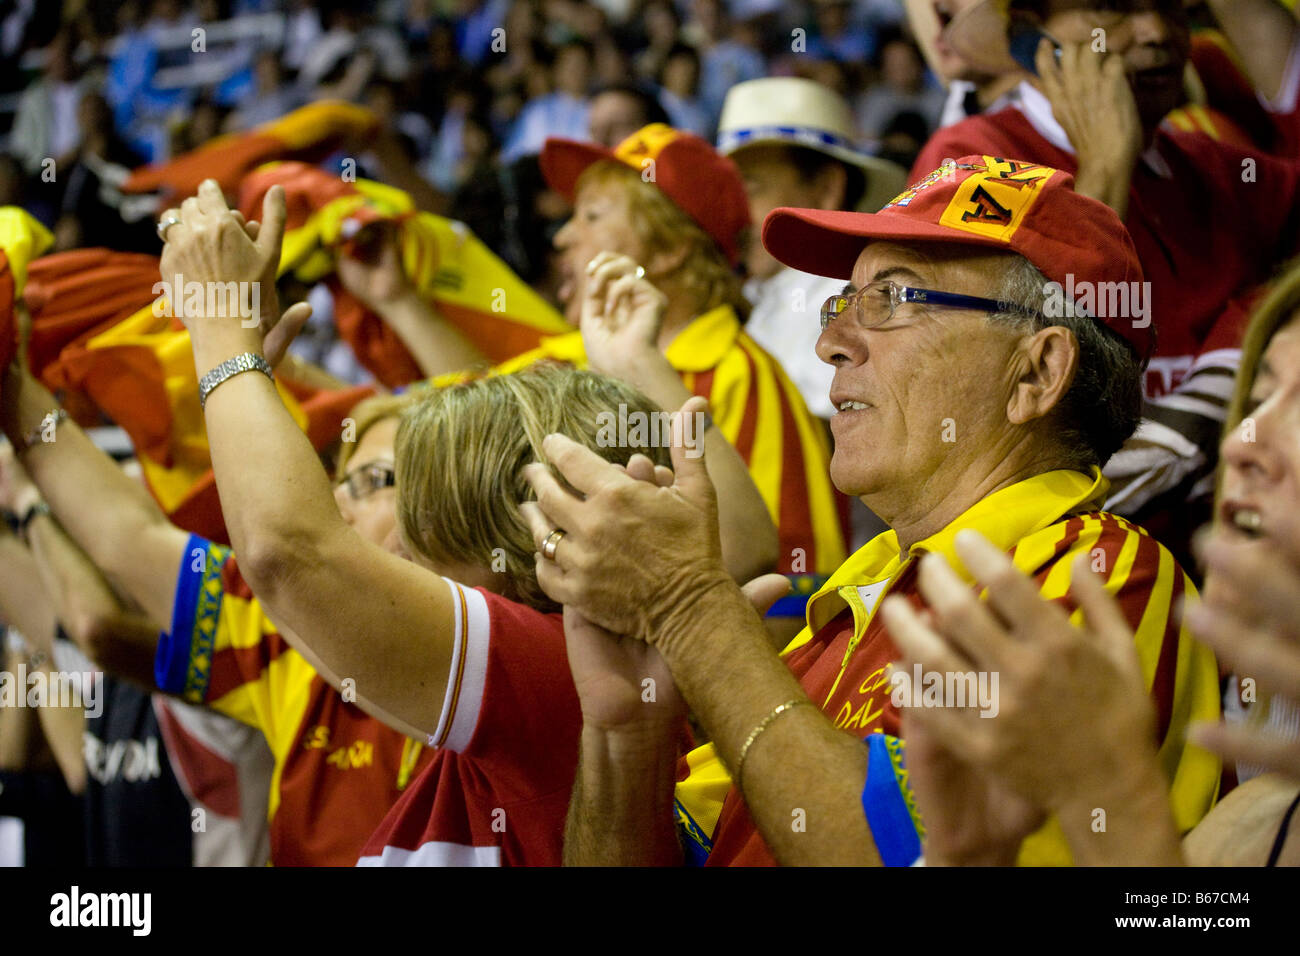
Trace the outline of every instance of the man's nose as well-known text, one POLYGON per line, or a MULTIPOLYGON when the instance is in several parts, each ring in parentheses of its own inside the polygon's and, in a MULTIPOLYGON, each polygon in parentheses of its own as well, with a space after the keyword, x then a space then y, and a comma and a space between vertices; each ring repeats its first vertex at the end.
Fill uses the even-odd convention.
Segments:
POLYGON ((831 365, 858 365, 865 361, 868 353, 865 333, 851 315, 842 315, 831 320, 822 331, 816 343, 815 351, 820 360, 831 365))

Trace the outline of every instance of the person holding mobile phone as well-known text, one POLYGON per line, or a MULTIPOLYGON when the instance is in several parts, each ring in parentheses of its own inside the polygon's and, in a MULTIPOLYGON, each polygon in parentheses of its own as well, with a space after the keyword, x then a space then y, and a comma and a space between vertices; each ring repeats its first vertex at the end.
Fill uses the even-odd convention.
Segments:
POLYGON ((1218 432, 1225 417, 1229 382, 1239 363, 1239 337, 1248 308, 1242 302, 1298 249, 1300 164, 1172 128, 1165 118, 1185 101, 1184 76, 1190 49, 1189 18, 1180 0, 1014 0, 985 9, 1000 12, 1001 48, 1009 61, 1013 48, 1022 55, 1041 32, 1034 55, 1035 76, 1025 76, 1002 106, 939 131, 920 153, 912 179, 949 158, 975 153, 1070 170, 1079 192, 1107 203, 1120 215, 1132 235, 1147 280, 1139 296, 1099 303, 1097 307, 1122 310, 1133 325, 1152 324, 1158 341, 1144 380, 1144 423, 1106 468, 1113 487, 1106 506, 1147 526, 1183 558, 1189 558, 1189 531, 1208 518, 1218 432))

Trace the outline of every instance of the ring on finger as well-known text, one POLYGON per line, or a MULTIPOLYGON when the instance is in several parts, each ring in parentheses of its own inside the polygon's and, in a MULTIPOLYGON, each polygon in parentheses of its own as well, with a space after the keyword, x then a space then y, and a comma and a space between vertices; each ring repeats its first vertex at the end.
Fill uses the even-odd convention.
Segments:
POLYGON ((543 542, 541 549, 542 556, 548 560, 554 560, 559 543, 566 533, 563 530, 557 529, 550 532, 543 542))
POLYGON ((158 222, 156 229, 161 240, 165 243, 167 240, 167 230, 171 227, 180 223, 181 221, 178 217, 172 216, 168 216, 158 222))

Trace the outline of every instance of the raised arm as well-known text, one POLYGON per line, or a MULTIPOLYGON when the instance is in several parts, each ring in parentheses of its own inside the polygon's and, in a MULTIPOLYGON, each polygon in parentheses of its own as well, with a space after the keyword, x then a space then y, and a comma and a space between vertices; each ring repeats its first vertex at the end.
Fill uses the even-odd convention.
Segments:
POLYGON ((344 287, 387 324, 411 353, 426 378, 488 364, 486 357, 455 327, 432 306, 420 297, 403 272, 395 231, 376 228, 367 241, 359 244, 355 256, 340 254, 337 264, 337 274, 344 287))
POLYGON ((0 424, 14 443, 22 465, 66 531, 95 565, 143 609, 153 627, 160 630, 170 626, 175 579, 186 540, 186 534, 173 526, 141 485, 123 473, 70 419, 57 423, 49 416, 60 409, 52 394, 26 371, 13 364, 6 373, 0 406, 0 424), (36 439, 29 445, 25 439, 34 435, 36 439))
MULTIPOLYGON (((693 396, 656 344, 666 299, 638 270, 631 258, 606 252, 593 259, 580 322, 588 361, 593 369, 632 384, 664 410, 677 410, 693 396)), ((742 457, 717 428, 708 427, 702 439, 709 476, 717 491, 722 558, 733 579, 741 583, 773 569, 777 559, 779 539, 775 525, 742 457)), ((687 436, 700 442, 699 434, 687 436)))
MULTIPOLYGON (((340 679, 354 679, 358 697, 400 729, 425 735, 436 731, 450 669, 455 622, 451 588, 439 576, 364 539, 344 521, 334 501, 330 483, 312 446, 284 407, 270 378, 256 371, 233 375, 211 392, 204 408, 211 455, 227 526, 243 575, 272 618, 305 643, 317 659, 340 679)), ((267 193, 260 232, 254 242, 242 229, 213 181, 171 215, 181 220, 168 230, 162 273, 183 275, 187 282, 272 282, 284 226, 284 192, 278 186, 267 193)), ((256 323, 200 314, 186 317, 200 374, 240 354, 262 355, 263 335, 256 323)))
POLYGON ((47 605, 69 638, 92 660, 110 671, 147 687, 152 687, 158 631, 143 614, 129 610, 87 556, 65 533, 55 518, 36 507, 42 502, 40 492, 13 458, 10 448, 0 448, 0 485, 4 488, 6 503, 16 514, 31 514, 25 533, 40 586, 28 594, 30 603, 47 605), (45 600, 37 601, 36 593, 43 595, 45 600))
POLYGON ((1300 24, 1295 15, 1276 0, 1209 0, 1209 5, 1228 39, 1240 54, 1240 62, 1257 91, 1267 100, 1275 101, 1282 91, 1286 68, 1300 32, 1300 24))

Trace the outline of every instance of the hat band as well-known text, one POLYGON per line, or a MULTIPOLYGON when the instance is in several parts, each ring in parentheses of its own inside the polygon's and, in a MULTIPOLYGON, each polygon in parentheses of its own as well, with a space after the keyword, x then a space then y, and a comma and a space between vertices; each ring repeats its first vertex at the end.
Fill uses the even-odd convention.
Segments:
POLYGON ((818 149, 829 147, 859 152, 852 141, 847 138, 825 130, 808 127, 782 126, 771 125, 723 131, 719 132, 718 150, 727 154, 749 143, 776 140, 783 141, 818 149))

